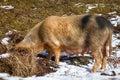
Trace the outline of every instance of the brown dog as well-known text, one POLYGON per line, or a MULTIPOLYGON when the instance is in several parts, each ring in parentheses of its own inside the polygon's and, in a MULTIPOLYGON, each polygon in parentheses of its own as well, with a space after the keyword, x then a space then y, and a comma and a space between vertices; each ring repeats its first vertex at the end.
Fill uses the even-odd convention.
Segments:
POLYGON ((48 58, 50 58, 52 53, 54 53, 56 57, 55 61, 57 65, 59 62, 60 54, 62 50, 63 50, 69 53, 69 51, 71 52, 78 53, 82 53, 85 51, 91 51, 95 61, 94 68, 93 66, 92 72, 96 72, 100 63, 100 58, 102 55, 102 69, 105 69, 107 60, 107 51, 106 47, 109 46, 109 49, 110 55, 112 50, 111 43, 112 29, 112 25, 108 20, 101 16, 93 15, 75 15, 73 16, 60 17, 56 16, 51 16, 47 18, 43 21, 39 23, 29 31, 25 37, 16 47, 24 47, 29 48, 35 51, 41 51, 45 49, 48 49, 50 53, 49 52, 48 58), (77 52, 74 52, 75 51, 77 52))

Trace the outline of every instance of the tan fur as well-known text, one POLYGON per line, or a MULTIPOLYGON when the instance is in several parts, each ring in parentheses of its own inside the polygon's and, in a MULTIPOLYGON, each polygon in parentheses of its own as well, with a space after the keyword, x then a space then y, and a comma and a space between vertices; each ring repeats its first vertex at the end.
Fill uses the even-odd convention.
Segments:
POLYGON ((16 45, 16 48, 22 47, 34 50, 35 52, 36 53, 37 53, 45 48, 43 46, 45 45, 41 44, 41 40, 39 38, 38 31, 42 23, 41 21, 40 23, 39 23, 32 28, 27 34, 21 42, 16 45))
POLYGON ((73 52, 74 53, 82 53, 86 51, 92 51, 92 54, 96 61, 92 70, 92 72, 96 72, 100 63, 100 56, 105 55, 103 58, 103 64, 102 68, 105 68, 106 66, 106 54, 105 50, 107 50, 102 48, 106 48, 107 44, 105 44, 110 42, 108 41, 107 41, 111 35, 110 36, 111 32, 112 34, 111 29, 107 28, 107 27, 104 29, 103 30, 99 29, 97 24, 95 18, 96 15, 92 15, 88 23, 84 29, 83 30, 81 25, 82 23, 81 21, 84 16, 87 16, 85 15, 75 15, 73 16, 61 17, 55 16, 51 16, 47 18, 43 21, 39 23, 34 27, 33 28, 26 36, 23 41, 22 41, 16 46, 19 47, 30 47, 30 49, 34 49, 37 51, 41 51, 45 49, 48 49, 50 52, 48 58, 50 59, 52 53, 54 53, 56 57, 55 61, 57 65, 59 62, 60 52, 64 50, 65 51, 69 53, 73 52), (89 43, 86 42, 87 38, 89 41, 89 43), (28 39, 30 38, 31 40, 28 39))

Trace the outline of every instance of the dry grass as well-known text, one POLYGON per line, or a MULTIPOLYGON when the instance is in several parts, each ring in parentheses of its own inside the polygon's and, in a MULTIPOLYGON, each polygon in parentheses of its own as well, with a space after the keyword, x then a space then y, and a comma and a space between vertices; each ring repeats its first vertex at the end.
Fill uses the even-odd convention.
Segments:
POLYGON ((34 52, 33 52, 29 50, 29 51, 25 49, 16 49, 18 50, 14 50, 11 55, 10 57, 4 58, 0 58, 0 72, 7 73, 14 76, 18 76, 25 77, 34 75, 41 76, 45 75, 46 74, 54 71, 53 68, 50 67, 55 67, 51 65, 46 59, 40 58, 36 60, 36 56, 34 54, 34 52))
POLYGON ((1 52, 0 53, 1 55, 4 51, 5 54, 6 52, 10 53, 10 57, 4 58, 0 58, 0 72, 7 73, 11 74, 9 75, 18 76, 25 77, 34 75, 38 75, 41 76, 46 74, 50 72, 53 72, 53 69, 50 68, 52 67, 49 62, 45 59, 40 58, 36 60, 36 56, 33 54, 35 54, 34 51, 33 51, 23 48, 16 49, 14 46, 23 39, 23 35, 21 34, 19 33, 21 32, 14 32, 10 35, 8 36, 11 38, 9 42, 9 43, 10 44, 5 46, 1 44, 0 47, 1 52))
POLYGON ((92 9, 91 9, 89 13, 102 13, 106 16, 108 16, 108 12, 116 11, 119 13, 117 13, 119 16, 120 12, 120 6, 119 8, 120 1, 118 0, 109 0, 111 1, 105 0, 28 0, 30 1, 26 0, 21 1, 19 0, 9 0, 3 1, 5 0, 0 0, 0 6, 9 5, 15 6, 14 7, 14 9, 7 10, 5 9, 0 8, 0 38, 4 37, 5 35, 3 34, 9 30, 15 29, 17 30, 26 32, 26 30, 28 30, 32 27, 37 23, 42 20, 51 15, 56 15, 61 16, 65 14, 69 15, 76 14, 76 15, 79 14, 87 13, 85 12, 87 8, 86 5, 87 4, 105 4, 106 7, 104 8, 99 6, 99 7, 92 9), (75 7, 75 3, 76 5, 77 3, 81 3, 84 4, 79 7, 75 7))
POLYGON ((17 75, 18 76, 27 77, 25 76, 30 76, 35 74, 37 70, 37 68, 35 60, 34 54, 29 52, 30 53, 21 53, 23 54, 16 52, 14 53, 9 57, 7 58, 0 58, 0 72, 5 72, 15 76, 17 75))
MULTIPOLYGON (((8 73, 12 75, 22 76, 23 77, 30 76, 34 74, 36 74, 37 70, 37 64, 35 60, 35 56, 33 52, 29 50, 20 48, 21 49, 18 49, 14 48, 14 45, 22 40, 23 38, 21 34, 17 32, 14 32, 10 35, 9 35, 11 38, 9 45, 3 47, 6 47, 5 49, 7 53, 8 52, 11 53, 11 56, 6 58, 0 58, 0 72, 4 72, 8 73)), ((4 50, 4 48, 1 50, 3 50, 2 53, 4 50)), ((3 46, 1 43, 1 47, 3 46)))
POLYGON ((37 57, 35 56, 34 55, 32 52, 27 53, 29 52, 24 52, 23 50, 21 51, 18 53, 19 52, 14 52, 10 57, 6 58, 0 58, 0 72, 7 73, 14 76, 18 76, 25 77, 34 75, 41 76, 42 76, 46 74, 54 71, 51 65, 46 59, 40 58, 38 60, 34 59, 37 57), (21 52, 23 53, 20 53, 21 52))

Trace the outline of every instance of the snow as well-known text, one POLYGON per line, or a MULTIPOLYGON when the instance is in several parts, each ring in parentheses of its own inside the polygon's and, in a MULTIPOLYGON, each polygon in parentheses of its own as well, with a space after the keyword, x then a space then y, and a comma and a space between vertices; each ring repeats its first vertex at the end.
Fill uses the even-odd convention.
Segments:
POLYGON ((115 17, 110 19, 111 23, 115 26, 120 25, 120 16, 116 15, 113 16, 115 17))
POLYGON ((110 15, 118 13, 115 11, 107 13, 110 15))
POLYGON ((120 57, 120 49, 117 49, 116 52, 116 56, 119 57, 120 57))
POLYGON ((87 14, 91 9, 98 7, 96 6, 98 5, 94 5, 94 6, 90 4, 85 5, 88 7, 86 11, 87 14))
POLYGON ((116 47, 119 43, 120 45, 120 40, 117 39, 117 36, 120 36, 120 34, 113 34, 112 37, 112 47, 116 47))
POLYGON ((1 53, 0 58, 5 58, 10 56, 10 53, 4 53, 6 54, 2 54, 1 53))
MULTIPOLYGON (((6 37, 2 39, 1 42, 3 45, 8 45, 9 43, 10 37, 6 37)), ((16 31, 18 30, 14 30, 10 31, 9 29, 9 31, 4 34, 7 35, 11 35, 13 32, 14 31, 18 32, 16 31)))
POLYGON ((9 29, 9 31, 5 33, 5 35, 9 35, 13 33, 13 31, 10 31, 9 29))
POLYGON ((5 77, 10 75, 6 73, 2 73, 1 72, 0 77, 5 77))
POLYGON ((10 5, 11 6, 0 6, 0 8, 7 9, 13 9, 14 7, 10 5))
POLYGON ((6 35, 10 35, 14 32, 20 32, 14 29, 13 30, 10 30, 4 34, 6 35))
POLYGON ((104 4, 93 4, 95 5, 91 4, 87 4, 86 6, 87 8, 86 13, 88 13, 91 9, 96 8, 99 6, 101 7, 105 7, 104 4))
POLYGON ((105 5, 103 4, 88 4, 80 3, 81 2, 77 3, 72 7, 77 7, 78 8, 82 6, 86 5, 86 9, 87 7, 86 12, 87 14, 91 9, 96 8, 99 6, 100 7, 105 7, 105 5))
POLYGON ((3 38, 1 42, 3 45, 8 45, 9 42, 7 42, 11 39, 8 37, 4 38, 3 38))
POLYGON ((82 4, 84 3, 78 3, 74 5, 74 7, 78 7, 78 8, 84 5, 82 4))

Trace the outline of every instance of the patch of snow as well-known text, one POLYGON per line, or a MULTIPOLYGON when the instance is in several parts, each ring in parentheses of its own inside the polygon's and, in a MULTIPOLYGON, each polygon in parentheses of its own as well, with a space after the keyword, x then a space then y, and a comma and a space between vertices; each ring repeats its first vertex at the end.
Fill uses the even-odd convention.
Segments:
POLYGON ((13 9, 15 7, 11 6, 0 6, 0 8, 9 9, 13 9))
POLYGON ((69 80, 67 79, 72 80, 78 80, 83 79, 81 78, 90 72, 85 68, 82 68, 77 66, 71 65, 69 65, 65 63, 60 62, 59 69, 58 67, 57 72, 48 74, 43 77, 33 77, 35 78, 31 77, 34 79, 30 79, 30 77, 25 79, 26 80, 69 80))
POLYGON ((116 52, 116 56, 119 57, 120 57, 120 49, 117 49, 116 52))
POLYGON ((107 13, 110 15, 118 13, 115 11, 107 13))
POLYGON ((6 73, 0 73, 0 77, 5 77, 10 75, 6 73))
POLYGON ((3 45, 8 45, 10 43, 8 41, 11 39, 8 37, 4 38, 3 38, 1 42, 3 45))
POLYGON ((65 52, 61 52, 61 56, 67 56, 69 55, 65 52))
POLYGON ((96 8, 99 6, 101 7, 105 7, 105 5, 103 4, 93 4, 95 5, 91 4, 87 4, 86 6, 87 8, 86 13, 88 13, 91 9, 96 8))
POLYGON ((9 31, 5 33, 5 35, 9 35, 13 33, 13 32, 9 30, 9 31))
MULTIPOLYGON (((120 70, 118 69, 113 70, 115 71, 117 75, 115 76, 107 76, 101 75, 101 74, 100 72, 92 73, 90 71, 92 67, 92 64, 90 64, 87 66, 79 66, 69 65, 63 62, 60 62, 59 67, 58 69, 57 67, 57 71, 46 75, 44 76, 38 77, 34 75, 30 77, 23 78, 14 76, 2 75, 2 73, 0 73, 0 77, 1 77, 6 80, 104 80, 112 78, 115 78, 119 80, 120 79, 119 72, 120 74, 120 70)), ((109 70, 107 71, 105 72, 108 72, 110 74, 111 74, 109 70)))
POLYGON ((97 5, 95 5, 87 4, 87 6, 89 10, 97 7, 97 5))
POLYGON ((110 20, 114 27, 115 26, 120 25, 120 16, 116 15, 115 16, 115 17, 110 19, 110 20))
POLYGON ((78 3, 74 5, 74 7, 78 7, 78 8, 84 5, 82 3, 78 3))
POLYGON ((62 16, 69 16, 67 14, 63 14, 62 16))
POLYGON ((4 80, 23 80, 19 77, 15 76, 10 76, 12 77, 6 76, 8 77, 3 77, 4 80))
POLYGON ((6 54, 2 54, 1 53, 0 58, 5 58, 10 56, 10 53, 4 53, 6 54))
POLYGON ((100 16, 102 16, 102 14, 97 14, 100 16))
POLYGON ((18 32, 18 31, 14 29, 11 31, 10 29, 9 31, 4 34, 6 35, 10 35, 14 32, 12 31, 18 32))
POLYGON ((33 10, 37 10, 37 7, 36 7, 34 8, 33 9, 33 10))
POLYGON ((88 7, 86 11, 87 14, 91 9, 98 7, 96 6, 94 6, 90 4, 85 5, 88 7))
POLYGON ((120 34, 115 34, 117 35, 113 34, 112 37, 112 47, 116 47, 119 43, 120 45, 120 39, 116 39, 118 38, 115 36, 120 36, 120 34))

